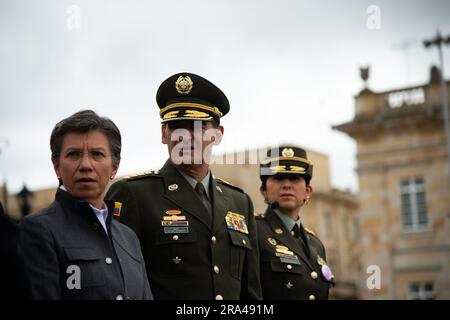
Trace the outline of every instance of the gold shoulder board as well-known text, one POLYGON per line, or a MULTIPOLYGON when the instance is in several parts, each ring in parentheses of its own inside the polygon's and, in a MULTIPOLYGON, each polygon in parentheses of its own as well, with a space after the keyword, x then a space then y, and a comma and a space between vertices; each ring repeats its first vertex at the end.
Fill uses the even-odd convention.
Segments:
POLYGON ((123 179, 123 180, 128 181, 132 181, 142 179, 147 177, 158 176, 159 174, 159 170, 153 170, 151 171, 147 171, 132 175, 126 176, 123 179))
POLYGON ((308 228, 304 226, 305 231, 306 231, 311 234, 317 237, 317 234, 315 232, 308 228))

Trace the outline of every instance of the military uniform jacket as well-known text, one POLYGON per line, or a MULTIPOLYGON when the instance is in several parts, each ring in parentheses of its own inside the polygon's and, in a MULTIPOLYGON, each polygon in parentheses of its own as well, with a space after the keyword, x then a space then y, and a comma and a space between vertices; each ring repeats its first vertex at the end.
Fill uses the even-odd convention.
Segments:
POLYGON ((55 201, 47 208, 36 214, 30 215, 23 219, 20 225, 20 237, 19 244, 31 285, 32 298, 37 299, 151 299, 152 295, 149 286, 139 242, 134 232, 126 226, 112 219, 112 203, 106 202, 110 213, 106 222, 108 232, 108 236, 88 203, 79 201, 63 190, 58 188, 55 201), (78 273, 79 283, 75 280, 78 273))
POLYGON ((290 300, 297 299, 301 300, 308 299, 312 300, 317 299, 328 299, 329 289, 333 283, 326 279, 322 271, 322 265, 326 265, 326 258, 324 246, 318 238, 310 231, 308 231, 301 225, 300 232, 310 253, 308 254, 297 239, 293 237, 282 221, 269 206, 264 215, 257 217, 257 224, 260 253, 261 283, 264 299, 277 299, 290 300), (291 253, 285 254, 276 249, 282 247, 287 247, 291 253))
POLYGON ((249 197, 241 190, 214 178, 210 181, 210 194, 212 198, 213 217, 208 212, 191 186, 174 166, 169 159, 160 171, 142 175, 119 181, 112 185, 108 193, 108 198, 123 202, 119 220, 134 229, 141 242, 143 255, 146 261, 148 275, 155 299, 261 299, 261 292, 259 277, 259 257, 255 223, 252 203, 249 197), (230 212, 242 215, 248 229, 248 233, 228 229, 225 219, 230 212), (188 222, 188 227, 180 232, 173 228, 165 229, 162 224, 171 212, 176 212, 178 217, 188 222))

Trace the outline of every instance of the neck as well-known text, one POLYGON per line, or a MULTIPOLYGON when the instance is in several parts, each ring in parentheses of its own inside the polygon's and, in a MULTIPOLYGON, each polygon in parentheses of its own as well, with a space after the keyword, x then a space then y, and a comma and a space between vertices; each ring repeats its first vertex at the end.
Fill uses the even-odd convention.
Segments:
POLYGON ((198 181, 202 181, 207 175, 209 171, 209 165, 207 164, 191 165, 182 164, 178 165, 175 165, 176 168, 185 174, 186 174, 198 181))
POLYGON ((104 203, 103 199, 100 199, 96 200, 89 200, 88 203, 94 207, 98 209, 104 209, 104 203))
POLYGON ((298 209, 287 209, 279 208, 278 210, 282 213, 286 215, 293 220, 296 221, 299 219, 300 215, 300 210, 298 209))

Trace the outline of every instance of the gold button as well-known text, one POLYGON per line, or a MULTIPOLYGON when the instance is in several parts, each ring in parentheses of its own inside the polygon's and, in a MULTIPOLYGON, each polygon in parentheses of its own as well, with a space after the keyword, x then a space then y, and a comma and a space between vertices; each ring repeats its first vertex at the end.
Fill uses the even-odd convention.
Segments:
POLYGON ((174 235, 173 237, 173 241, 174 239, 175 241, 179 239, 179 236, 178 235, 174 235))
POLYGON ((243 238, 242 242, 245 246, 246 244, 246 242, 243 238))
POLYGON ((314 270, 312 273, 311 271, 311 275, 310 273, 312 279, 317 279, 318 275, 314 270))
POLYGON ((292 269, 292 265, 289 264, 285 267, 287 267, 287 269, 291 270, 292 269))
POLYGON ((295 235, 294 231, 292 231, 290 232, 292 236, 296 236, 295 235))
POLYGON ((105 263, 109 265, 112 264, 112 259, 109 257, 108 256, 105 260, 105 263))
POLYGON ((315 300, 315 296, 314 295, 310 295, 309 298, 309 300, 315 300))
POLYGON ((123 300, 123 296, 119 294, 119 295, 116 296, 116 300, 123 300))
POLYGON ((215 300, 223 300, 223 296, 219 294, 217 296, 216 294, 215 300))
POLYGON ((217 274, 219 274, 220 271, 218 266, 216 266, 218 265, 214 266, 214 272, 217 274))
POLYGON ((215 236, 212 236, 211 240, 212 244, 216 244, 217 240, 215 236))

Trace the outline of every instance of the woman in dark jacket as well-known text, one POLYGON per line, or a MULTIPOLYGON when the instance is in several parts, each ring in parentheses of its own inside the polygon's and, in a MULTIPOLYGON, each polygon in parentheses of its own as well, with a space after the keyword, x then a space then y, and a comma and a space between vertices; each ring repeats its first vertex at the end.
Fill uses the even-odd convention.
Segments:
POLYGON ((111 120, 99 116, 91 110, 79 112, 59 122, 52 131, 50 142, 53 166, 60 183, 53 204, 38 213, 27 216, 21 223, 21 232, 19 244, 30 280, 32 299, 152 299, 139 242, 134 232, 124 225, 112 219, 113 214, 120 213, 121 203, 104 200, 104 196, 109 180, 114 178, 120 162, 121 138, 119 130, 111 120))

